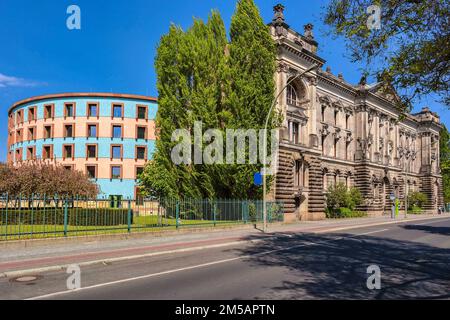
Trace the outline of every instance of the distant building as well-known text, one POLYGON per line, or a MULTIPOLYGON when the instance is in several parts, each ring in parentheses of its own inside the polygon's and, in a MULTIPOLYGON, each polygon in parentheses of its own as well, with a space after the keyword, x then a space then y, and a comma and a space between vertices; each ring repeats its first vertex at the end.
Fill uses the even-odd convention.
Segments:
POLYGON ((155 146, 155 118, 157 110, 157 99, 145 96, 103 93, 69 93, 34 97, 17 102, 8 110, 8 162, 17 165, 25 161, 32 161, 38 159, 61 164, 67 168, 82 171, 91 176, 100 187, 100 197, 118 196, 134 198, 136 194, 136 177, 142 171, 145 164, 152 156, 155 146))
MULTIPOLYGON (((375 215, 389 212, 392 202, 389 195, 394 194, 402 199, 408 191, 421 191, 427 195, 428 201, 425 209, 437 212, 438 206, 443 205, 442 177, 440 173, 439 142, 441 126, 439 116, 425 107, 419 114, 405 114, 403 118, 395 106, 398 99, 395 91, 381 83, 372 85, 366 84, 363 78, 359 84, 353 85, 344 80, 342 73, 335 77, 329 68, 309 73, 291 83, 280 97, 277 106, 284 116, 279 157, 279 169, 271 196, 286 202, 287 219, 320 219, 324 217, 325 195, 328 186, 339 182, 360 188, 364 198, 364 204, 359 209, 375 215)), ((269 27, 278 49, 276 81, 278 92, 297 74, 317 63, 321 68, 326 62, 317 55, 318 42, 314 38, 312 24, 306 24, 303 36, 291 29, 284 19, 283 6, 278 5, 274 7, 275 15, 269 27)))

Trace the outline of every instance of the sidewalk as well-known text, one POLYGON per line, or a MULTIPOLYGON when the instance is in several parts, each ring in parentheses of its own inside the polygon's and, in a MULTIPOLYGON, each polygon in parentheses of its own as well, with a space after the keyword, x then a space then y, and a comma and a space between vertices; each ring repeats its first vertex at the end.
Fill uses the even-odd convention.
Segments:
POLYGON ((47 242, 41 246, 37 246, 17 248, 0 248, 0 277, 7 272, 29 269, 43 268, 53 266, 61 267, 74 263, 98 263, 112 259, 135 258, 145 255, 154 255, 174 252, 196 250, 237 244, 273 236, 280 233, 315 233, 332 232, 357 228, 421 220, 443 218, 450 218, 448 214, 442 215, 410 215, 406 220, 404 217, 393 220, 388 217, 363 218, 336 220, 329 220, 305 222, 299 222, 294 224, 274 225, 269 225, 268 233, 264 234, 259 230, 251 228, 242 229, 212 230, 190 233, 172 234, 165 237, 156 237, 152 234, 148 234, 136 239, 120 239, 93 241, 85 238, 78 239, 79 241, 68 243, 55 242, 51 244, 47 242))

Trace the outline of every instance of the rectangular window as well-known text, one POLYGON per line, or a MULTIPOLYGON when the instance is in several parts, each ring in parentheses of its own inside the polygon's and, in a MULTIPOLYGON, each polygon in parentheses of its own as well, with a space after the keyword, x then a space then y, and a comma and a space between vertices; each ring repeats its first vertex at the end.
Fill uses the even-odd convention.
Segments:
POLYGON ((144 167, 140 166, 138 166, 137 168, 136 166, 135 179, 138 179, 139 175, 143 173, 144 169, 144 167))
POLYGON ((299 142, 299 124, 295 122, 293 124, 293 141, 291 141, 295 144, 298 144, 299 142))
POLYGON ((44 118, 46 119, 53 118, 54 116, 54 105, 52 104, 48 105, 45 105, 44 108, 44 118))
POLYGON ((74 117, 75 115, 75 104, 73 103, 65 103, 64 108, 64 116, 67 117, 74 117))
POLYGON ((36 138, 36 131, 35 127, 29 127, 28 132, 28 140, 35 140, 36 138))
POLYGON ((21 142, 23 141, 22 130, 20 129, 16 131, 16 142, 21 142))
POLYGON ((97 145, 87 145, 87 158, 97 158, 97 145))
POLYGON ((73 165, 66 165, 65 164, 64 169, 70 171, 74 169, 73 165))
POLYGON ((113 145, 112 147, 111 145, 111 158, 114 159, 121 159, 122 157, 122 146, 117 145, 113 145))
POLYGON ((71 125, 65 125, 64 128, 64 137, 69 138, 73 138, 74 136, 74 125, 70 124, 71 125))
POLYGON ((136 159, 141 160, 145 160, 146 158, 146 147, 145 147, 140 146, 136 147, 136 159))
POLYGON ((15 160, 18 161, 22 161, 22 148, 18 148, 17 150, 16 148, 16 155, 15 160))
POLYGON ((121 179, 121 166, 111 166, 111 179, 121 179))
POLYGON ((122 126, 120 125, 113 125, 112 130, 112 134, 113 138, 123 138, 122 126))
POLYGON ((27 160, 31 160, 35 159, 35 147, 28 147, 27 150, 27 160))
POLYGON ((112 117, 117 118, 122 118, 123 116, 123 104, 113 104, 112 107, 112 117))
POLYGON ((52 130, 52 126, 50 125, 46 126, 44 126, 44 138, 47 139, 52 138, 53 136, 52 130))
POLYGON ((334 114, 334 125, 337 126, 338 122, 338 111, 335 111, 334 114))
POLYGON ((74 153, 73 150, 74 146, 72 145, 64 145, 63 148, 63 158, 73 158, 74 153))
POLYGON ((43 151, 42 158, 45 159, 49 159, 53 158, 52 151, 52 146, 45 146, 43 147, 43 151))
POLYGON ((349 125, 350 115, 346 115, 346 129, 348 130, 349 129, 349 125))
POLYGON ((86 172, 89 177, 93 179, 96 179, 97 177, 97 167, 94 165, 87 165, 86 168, 86 172))
POLYGON ((137 139, 147 139, 147 128, 143 126, 138 126, 137 129, 137 139))
POLYGON ((99 115, 99 110, 98 103, 88 103, 87 112, 87 116, 90 117, 98 117, 99 115))
POLYGON ((36 120, 36 107, 30 107, 28 111, 28 121, 31 121, 36 120))
POLYGON ((91 138, 97 138, 98 136, 98 125, 96 124, 89 124, 87 128, 88 128, 87 136, 91 138))
POLYGON ((137 119, 141 119, 146 120, 148 116, 147 113, 147 106, 137 106, 137 119))
POLYGON ((16 123, 22 123, 23 121, 23 114, 22 110, 18 110, 20 111, 17 111, 16 116, 16 123))

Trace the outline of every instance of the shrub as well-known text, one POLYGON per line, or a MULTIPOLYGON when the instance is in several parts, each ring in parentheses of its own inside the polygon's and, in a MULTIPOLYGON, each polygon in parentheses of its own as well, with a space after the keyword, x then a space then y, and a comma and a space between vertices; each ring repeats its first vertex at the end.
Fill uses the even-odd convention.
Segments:
POLYGON ((338 209, 333 209, 327 208, 326 211, 326 217, 329 218, 337 219, 342 218, 352 218, 363 217, 367 216, 367 213, 359 211, 355 211, 348 208, 342 207, 338 209))
POLYGON ((328 191, 326 196, 326 200, 327 208, 331 210, 336 210, 340 208, 348 208, 353 211, 356 207, 362 203, 362 197, 361 193, 358 188, 352 187, 349 189, 342 183, 340 183, 335 186, 331 185, 328 189, 328 191))
POLYGON ((420 209, 422 208, 416 206, 412 206, 409 210, 408 213, 411 214, 421 214, 423 213, 423 209, 420 209))
POLYGON ((427 197, 424 193, 418 192, 413 192, 408 195, 408 209, 412 210, 415 207, 422 208, 427 202, 427 197))

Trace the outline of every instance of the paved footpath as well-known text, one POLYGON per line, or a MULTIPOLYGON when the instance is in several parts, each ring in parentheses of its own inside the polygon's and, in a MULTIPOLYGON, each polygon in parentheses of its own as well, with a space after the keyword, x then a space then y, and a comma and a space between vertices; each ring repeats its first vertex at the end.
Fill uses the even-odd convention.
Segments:
POLYGON ((377 225, 389 225, 409 221, 448 218, 450 214, 443 215, 411 215, 394 220, 387 216, 379 217, 334 220, 312 221, 291 224, 269 225, 268 233, 264 234, 260 230, 250 227, 242 229, 206 230, 189 233, 171 234, 167 236, 142 235, 138 238, 93 240, 87 237, 81 237, 69 243, 62 241, 47 241, 40 244, 38 240, 36 245, 21 247, 19 241, 13 246, 1 246, 6 243, 0 243, 0 277, 10 277, 31 272, 40 272, 65 269, 70 264, 90 265, 100 263, 106 263, 178 252, 196 251, 211 248, 219 248, 247 242, 255 242, 285 233, 315 233, 336 232, 377 225))

